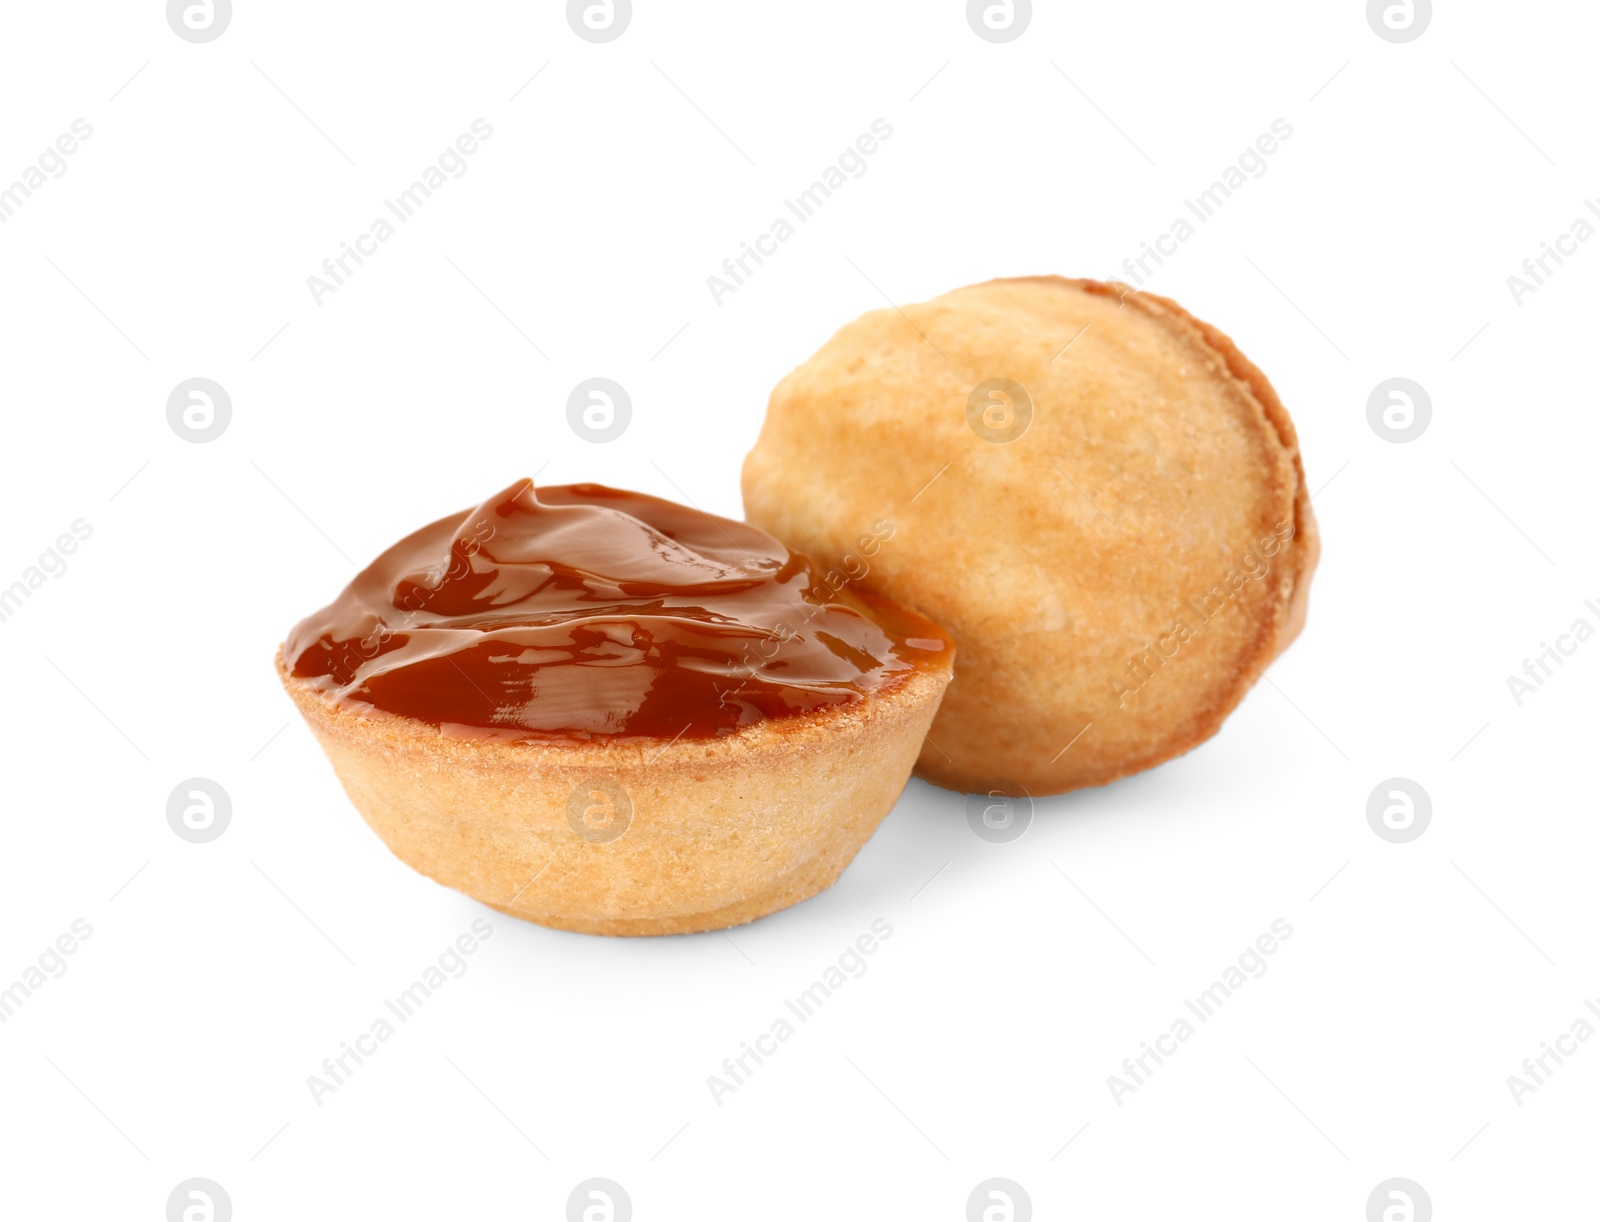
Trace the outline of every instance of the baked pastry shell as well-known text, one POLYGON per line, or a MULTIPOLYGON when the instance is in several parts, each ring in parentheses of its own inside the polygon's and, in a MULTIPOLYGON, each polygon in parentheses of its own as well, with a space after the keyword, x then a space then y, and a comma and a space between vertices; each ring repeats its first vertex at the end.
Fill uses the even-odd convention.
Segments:
POLYGON ((914 670, 896 685, 854 702, 784 719, 761 721, 722 738, 637 742, 506 742, 448 736, 428 723, 376 711, 354 711, 288 672, 279 653, 279 677, 324 750, 353 806, 396 856, 420 873, 510 915, 558 929, 602 935, 655 935, 735 927, 800 902, 832 885, 895 803, 912 770, 950 674, 949 668, 914 670), (602 816, 593 827, 585 811, 602 816))
POLYGON ((1045 276, 975 284, 920 304, 868 313, 845 327, 774 388, 762 434, 745 460, 742 481, 747 520, 811 556, 845 556, 868 521, 892 520, 898 531, 872 560, 862 584, 939 622, 957 641, 956 673, 916 770, 935 784, 967 792, 997 788, 1040 796, 1108 783, 1179 756, 1214 735, 1266 667, 1301 631, 1320 544, 1294 426, 1268 379, 1222 332, 1168 299, 1113 283, 1045 276), (1195 499, 1181 506, 1145 497, 1106 454, 1124 457, 1162 403, 1125 395, 1116 379, 1131 374, 1172 375, 1174 359, 1232 408, 1188 441, 1171 432, 1169 456, 1195 499), (1142 685, 1123 668, 1165 636, 1257 543, 1280 531, 1267 571, 1170 662, 1150 661, 1157 676, 1142 685), (1036 395, 1031 430, 1009 445, 980 440, 962 417, 973 384, 1000 373, 1029 385, 1036 395), (1228 514, 1236 523, 1226 547, 1204 558, 1185 542, 1228 514), (1243 483, 1226 484, 1210 461, 1224 449, 1243 483), (1069 411, 1061 387, 1070 382, 1087 411, 1069 411), (1101 317, 1100 325, 1076 343, 1077 318, 1101 317), (1116 682, 1138 689, 1121 703, 1116 682))

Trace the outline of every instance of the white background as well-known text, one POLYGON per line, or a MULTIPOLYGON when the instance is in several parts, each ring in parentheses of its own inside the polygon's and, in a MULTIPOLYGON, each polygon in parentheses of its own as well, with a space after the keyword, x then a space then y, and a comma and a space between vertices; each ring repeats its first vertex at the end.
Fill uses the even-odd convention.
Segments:
POLYGON ((0 182, 11 180, 81 116, 95 133, 0 229, 4 426, 0 586, 17 579, 79 517, 94 533, 0 629, 6 757, 0 984, 15 979, 80 916, 95 932, 0 1029, 0 1189, 8 1216, 161 1219, 172 1186, 194 1175, 222 1183, 238 1218, 562 1218, 571 1187, 593 1175, 623 1183, 638 1218, 963 1217, 972 1186, 995 1175, 1023 1184, 1039 1217, 1352 1219, 1391 1175, 1423 1184, 1439 1219, 1575 1217, 1590 1208, 1600 1039, 1515 1105, 1505 1080, 1596 997, 1594 683, 1600 643, 1588 643, 1518 708, 1505 680, 1600 598, 1593 540, 1593 334, 1600 242, 1590 242, 1518 306, 1504 282, 1600 190, 1593 136, 1593 6, 1445 3, 1416 42, 1381 41, 1358 3, 1041 4, 1022 38, 997 46, 974 35, 959 3, 638 4, 630 28, 606 46, 579 40, 556 3, 240 3, 222 38, 191 46, 141 2, 7 6, 0 44, 0 182), (286 631, 398 536, 538 470, 540 482, 604 481, 740 516, 738 473, 773 384, 852 316, 1000 274, 1112 275, 1279 117, 1295 134, 1147 285, 1226 329, 1275 382, 1297 423, 1326 545, 1305 633, 1209 744, 1144 776, 1040 803, 1025 837, 994 846, 969 831, 962 797, 915 782, 838 886, 812 901, 726 935, 615 941, 554 932, 503 917, 469 967, 319 1107, 305 1082, 486 909, 411 873, 365 829, 275 680, 271 655, 286 631), (737 294, 715 305, 704 281, 880 116, 895 134, 737 294), (305 281, 480 116, 495 135, 345 286, 315 305, 305 281), (705 1083, 878 917, 895 928, 869 966, 719 1107, 705 1083), (1220 1013, 1120 1106, 1105 1083, 1279 916, 1295 933, 1220 1013), (190 776, 214 777, 233 797, 232 825, 211 845, 184 843, 166 825, 166 796, 190 776), (619 441, 591 445, 566 425, 567 392, 594 375, 627 387, 635 417, 619 441), (228 388, 234 418, 219 440, 191 445, 167 426, 167 393, 197 375, 228 388), (1412 844, 1387 844, 1366 823, 1367 794, 1400 775, 1432 794, 1433 824, 1412 844), (1368 392, 1395 375, 1428 388, 1433 423, 1410 445, 1385 442, 1366 423, 1368 392))

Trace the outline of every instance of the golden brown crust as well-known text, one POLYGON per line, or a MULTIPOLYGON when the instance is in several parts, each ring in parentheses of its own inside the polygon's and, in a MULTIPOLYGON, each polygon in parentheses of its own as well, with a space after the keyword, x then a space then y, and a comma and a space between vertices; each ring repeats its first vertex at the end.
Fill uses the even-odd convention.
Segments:
POLYGON ((507 913, 556 928, 611 935, 689 933, 741 924, 800 901, 831 885, 895 802, 907 778, 948 678, 948 670, 920 670, 892 690, 794 718, 761 722, 722 738, 640 743, 514 743, 448 737, 434 726, 390 714, 361 715, 286 672, 279 653, 279 677, 326 752, 354 806, 397 856, 422 873, 507 913))
MULTIPOLYGON (((1264 373, 1244 356, 1226 333, 1188 313, 1173 300, 1153 294, 1137 294, 1194 324, 1208 342, 1223 358, 1234 377, 1246 383, 1263 408, 1281 443, 1292 459, 1296 478, 1295 515, 1297 547, 1292 558, 1293 586, 1284 623, 1279 633, 1274 657, 1288 647, 1303 628, 1308 606, 1310 581, 1320 554, 1320 538, 1313 513, 1296 431, 1287 410, 1264 373)), ((1100 289, 1115 291, 1127 287, 1101 283, 1100 289)))
POLYGON ((1039 794, 1104 783, 1179 754, 1210 736, 1300 625, 1318 543, 1293 426, 1269 382, 1222 333, 1163 298, 1096 281, 1038 277, 973 285, 920 305, 869 314, 849 325, 775 389, 760 439, 746 461, 743 480, 748 519, 819 559, 842 554, 867 522, 889 518, 897 530, 863 577, 864 583, 933 617, 958 640, 957 670, 918 766, 930 780, 962 790, 1002 784, 1039 794), (966 424, 967 396, 990 377, 1010 378, 1030 390, 1034 412, 1029 431, 1004 446, 985 440, 966 424), (1196 621, 1183 641, 1172 631, 1179 621, 1196 621))

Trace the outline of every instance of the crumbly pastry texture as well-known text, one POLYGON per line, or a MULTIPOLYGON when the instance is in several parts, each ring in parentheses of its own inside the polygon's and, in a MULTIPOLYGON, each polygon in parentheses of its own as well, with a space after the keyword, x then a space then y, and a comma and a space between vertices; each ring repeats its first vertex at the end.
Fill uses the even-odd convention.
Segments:
POLYGON ((617 742, 510 742, 452 737, 426 722, 375 710, 367 715, 340 704, 287 670, 279 656, 279 677, 322 746, 352 803, 396 856, 426 876, 517 917, 560 929, 607 935, 669 934, 719 929, 745 923, 808 898, 832 884, 897 801, 951 673, 947 667, 916 670, 897 684, 856 701, 790 718, 757 722, 721 738, 617 742))
POLYGON ((1267 378, 1221 333, 1169 300, 1113 283, 1036 276, 974 285, 918 305, 870 313, 849 324, 774 389, 761 435, 744 464, 743 488, 748 521, 941 624, 957 641, 955 673, 918 762, 919 773, 948 788, 1046 794, 1103 784, 1181 754, 1213 735, 1263 670, 1300 630, 1319 545, 1294 427, 1267 378), (987 440, 968 420, 969 397, 980 383, 1001 377, 1021 385, 1032 405, 1027 429, 1008 443, 987 440), (873 523, 887 521, 894 531, 869 560, 854 549, 873 523))

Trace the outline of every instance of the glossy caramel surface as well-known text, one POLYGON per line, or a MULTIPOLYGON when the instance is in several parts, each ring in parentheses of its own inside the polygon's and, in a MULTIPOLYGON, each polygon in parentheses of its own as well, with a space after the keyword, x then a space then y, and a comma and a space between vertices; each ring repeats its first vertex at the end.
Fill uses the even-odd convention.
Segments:
POLYGON ((953 647, 939 627, 914 612, 849 587, 754 527, 653 497, 592 484, 540 488, 523 479, 470 511, 429 524, 384 552, 331 604, 294 627, 283 649, 289 671, 359 712, 362 705, 436 725, 451 735, 509 740, 609 740, 711 738, 763 720, 790 717, 890 689, 916 669, 949 666, 953 647))

